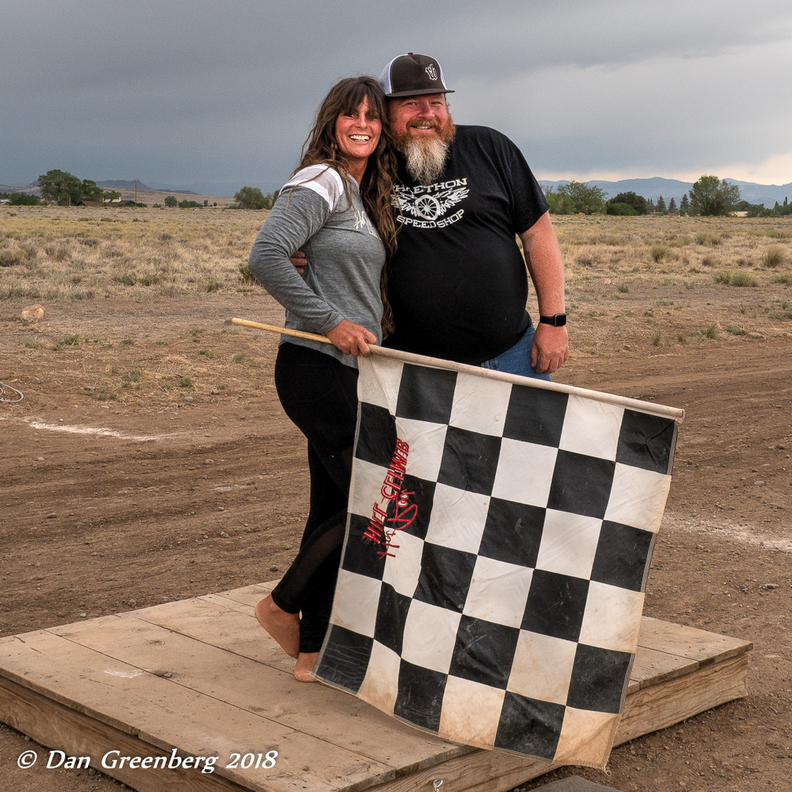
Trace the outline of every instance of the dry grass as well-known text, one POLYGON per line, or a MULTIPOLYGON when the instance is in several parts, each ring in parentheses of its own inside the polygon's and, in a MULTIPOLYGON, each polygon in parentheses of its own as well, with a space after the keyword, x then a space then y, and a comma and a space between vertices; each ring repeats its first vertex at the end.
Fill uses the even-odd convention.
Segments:
POLYGON ((568 281, 571 287, 604 278, 612 278, 620 283, 631 281, 694 283, 713 278, 710 269, 715 266, 724 271, 739 267, 751 275, 760 276, 770 267, 777 268, 792 258, 792 222, 786 219, 661 217, 555 216, 553 222, 563 251, 568 281))
POLYGON ((14 207, 0 210, 0 298, 55 302, 115 297, 152 298, 216 292, 227 293, 252 290, 256 287, 243 275, 251 245, 267 213, 217 209, 173 210, 14 207))
MULTIPOLYGON (((246 271, 247 255, 267 212, 210 209, 125 209, 0 207, 0 300, 61 302, 107 298, 147 299, 252 292, 257 288, 246 271)), ((718 280, 720 284, 773 286, 777 289, 787 286, 792 275, 785 267, 792 259, 792 220, 767 218, 725 218, 557 216, 552 219, 563 251, 569 292, 584 301, 588 285, 611 282, 620 295, 632 295, 643 287, 678 287, 690 290, 718 280)))

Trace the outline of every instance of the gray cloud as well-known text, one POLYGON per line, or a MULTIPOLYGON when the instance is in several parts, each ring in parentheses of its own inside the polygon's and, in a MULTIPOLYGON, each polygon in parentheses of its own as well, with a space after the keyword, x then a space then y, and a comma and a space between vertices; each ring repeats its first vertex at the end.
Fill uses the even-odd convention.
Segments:
MULTIPOLYGON (((457 122, 487 124, 503 130, 519 143, 537 173, 667 175, 741 164, 758 166, 773 156, 791 155, 792 90, 787 79, 792 37, 792 9, 787 2, 714 0, 637 3, 632 0, 563 0, 552 5, 520 0, 401 2, 371 1, 358 6, 315 0, 287 4, 265 0, 140 0, 125 4, 94 0, 33 0, 4 7, 0 46, 4 78, 0 83, 0 183, 24 183, 54 167, 88 179, 132 178, 177 184, 196 182, 272 183, 281 181, 293 167, 319 101, 335 79, 357 73, 377 73, 389 58, 408 50, 431 53, 439 59, 453 88, 453 110, 457 122)), ((792 172, 784 172, 775 181, 792 181, 792 172)))

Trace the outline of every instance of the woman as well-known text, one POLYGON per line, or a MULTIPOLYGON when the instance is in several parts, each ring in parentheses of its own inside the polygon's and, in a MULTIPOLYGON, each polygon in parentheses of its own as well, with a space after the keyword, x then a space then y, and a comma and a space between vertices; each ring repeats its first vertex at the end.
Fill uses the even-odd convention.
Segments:
POLYGON ((248 268, 286 310, 286 327, 326 335, 333 345, 283 335, 275 366, 276 387, 284 410, 307 438, 311 488, 309 513, 298 556, 271 595, 256 605, 257 619, 289 655, 297 658, 294 676, 308 683, 327 627, 345 527, 357 407, 357 354, 369 355, 369 344, 381 342, 383 319, 384 267, 387 255, 395 250, 395 228, 390 205, 395 164, 385 124, 386 110, 384 94, 373 77, 343 79, 332 88, 319 109, 297 171, 285 185, 252 248, 248 268), (300 248, 311 262, 302 277, 288 259, 300 248))

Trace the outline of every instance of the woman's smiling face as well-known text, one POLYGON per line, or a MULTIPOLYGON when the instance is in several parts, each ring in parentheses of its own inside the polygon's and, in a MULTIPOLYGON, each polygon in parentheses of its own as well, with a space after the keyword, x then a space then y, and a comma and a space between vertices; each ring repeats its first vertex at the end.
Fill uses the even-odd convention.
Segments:
POLYGON ((340 150, 352 170, 362 165, 364 170, 368 158, 376 149, 380 139, 382 128, 382 123, 380 119, 372 117, 369 108, 368 100, 364 99, 352 113, 339 115, 335 125, 335 135, 340 150))

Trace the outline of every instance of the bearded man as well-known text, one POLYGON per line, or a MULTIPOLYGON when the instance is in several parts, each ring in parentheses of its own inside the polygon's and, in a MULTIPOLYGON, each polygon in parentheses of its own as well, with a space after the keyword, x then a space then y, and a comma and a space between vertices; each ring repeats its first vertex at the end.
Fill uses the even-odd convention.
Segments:
POLYGON ((388 268, 388 297, 392 307, 395 331, 384 344, 393 348, 524 375, 547 377, 567 360, 568 354, 562 258, 544 196, 521 152, 507 137, 488 127, 454 125, 446 100, 447 89, 441 67, 434 58, 409 52, 388 62, 379 80, 388 98, 391 132, 398 150, 400 184, 396 184, 394 202, 398 222, 397 251, 388 268), (526 309, 528 286, 526 263, 537 294, 540 319, 535 331, 526 309), (522 240, 524 258, 515 239, 522 240))

